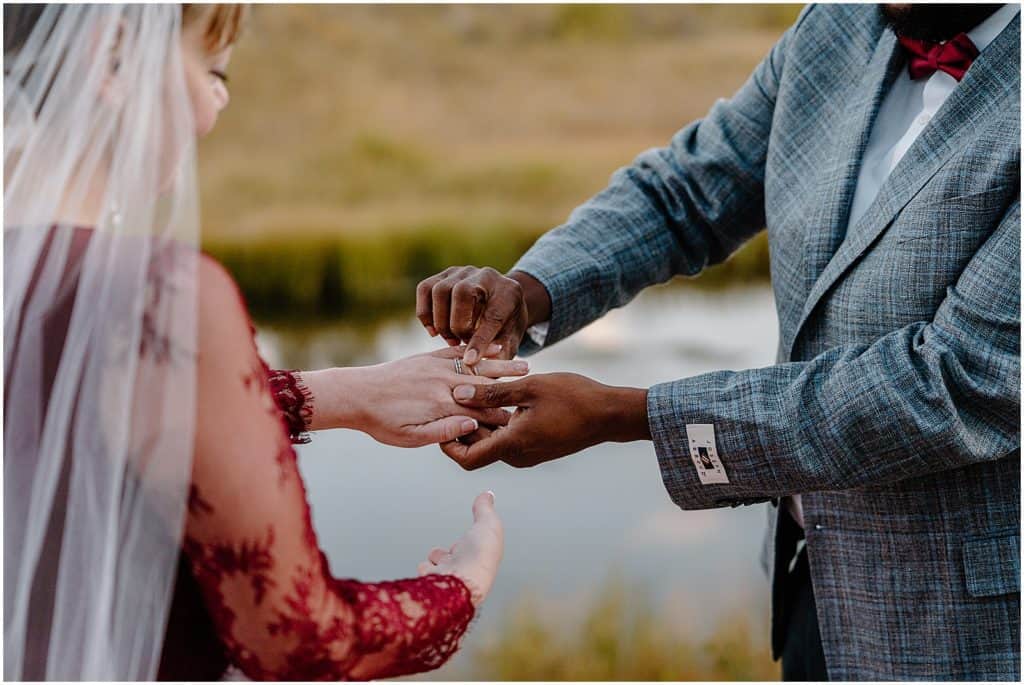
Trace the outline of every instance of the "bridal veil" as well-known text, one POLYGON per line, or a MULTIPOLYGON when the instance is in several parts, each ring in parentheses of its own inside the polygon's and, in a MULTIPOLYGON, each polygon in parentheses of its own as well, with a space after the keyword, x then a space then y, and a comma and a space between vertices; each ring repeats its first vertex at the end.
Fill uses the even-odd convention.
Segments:
POLYGON ((198 227, 194 129, 182 61, 180 5, 4 5, 4 13, 4 553, 4 679, 149 680, 155 677, 173 588, 190 480, 195 418, 196 250, 198 227))

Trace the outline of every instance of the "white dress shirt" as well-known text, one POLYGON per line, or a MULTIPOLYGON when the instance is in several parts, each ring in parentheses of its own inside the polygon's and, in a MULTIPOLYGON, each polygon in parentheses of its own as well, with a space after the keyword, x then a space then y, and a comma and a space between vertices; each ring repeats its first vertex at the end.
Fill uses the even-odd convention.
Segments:
MULTIPOLYGON (((863 156, 847 226, 847 233, 868 210, 886 179, 959 83, 955 78, 939 70, 927 78, 912 80, 907 69, 903 69, 893 82, 880 107, 863 156)), ((1019 4, 1006 4, 966 34, 980 53, 994 40, 1020 11, 1019 4)), ((802 507, 799 494, 786 499, 789 511, 800 526, 804 525, 802 507)))
MULTIPOLYGON (((927 78, 912 81, 906 68, 895 79, 884 99, 877 115, 863 156, 847 226, 852 228, 871 205, 886 179, 958 84, 955 78, 939 70, 927 78)), ((1020 4, 1006 4, 966 34, 981 53, 999 35, 1020 11, 1020 4)), ((800 526, 804 525, 800 495, 785 498, 788 509, 800 526)), ((548 330, 548 321, 530 327, 527 333, 537 345, 543 346, 548 330)))

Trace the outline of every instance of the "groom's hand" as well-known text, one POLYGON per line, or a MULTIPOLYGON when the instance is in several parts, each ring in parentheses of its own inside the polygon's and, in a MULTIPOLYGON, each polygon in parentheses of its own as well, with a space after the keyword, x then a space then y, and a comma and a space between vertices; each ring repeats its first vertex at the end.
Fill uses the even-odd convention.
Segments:
POLYGON ((514 358, 527 327, 545 321, 550 317, 550 297, 542 284, 531 276, 521 272, 513 272, 506 276, 493 269, 468 266, 450 268, 421 282, 417 288, 417 317, 431 336, 441 336, 451 345, 457 345, 461 341, 468 343, 464 361, 473 366, 483 357, 483 351, 492 343, 502 344, 501 358, 508 359, 514 358))
POLYGON ((605 441, 623 442, 650 438, 647 416, 647 390, 631 388, 610 387, 576 374, 555 373, 531 376, 517 381, 478 385, 460 385, 452 392, 456 401, 469 409, 517 407, 507 425, 492 430, 482 427, 475 433, 462 439, 442 444, 442 451, 469 471, 501 460, 515 467, 528 467, 565 456, 605 441))

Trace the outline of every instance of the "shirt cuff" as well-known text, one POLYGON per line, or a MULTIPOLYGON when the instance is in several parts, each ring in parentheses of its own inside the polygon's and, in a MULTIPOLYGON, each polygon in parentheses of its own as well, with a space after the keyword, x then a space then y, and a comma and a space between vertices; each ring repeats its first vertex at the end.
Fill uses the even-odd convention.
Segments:
MULTIPOLYGON (((533 255, 528 252, 511 270, 529 274, 544 287, 550 297, 551 309, 543 339, 544 346, 551 346, 584 326, 592 320, 587 306, 580 294, 581 290, 588 288, 591 284, 581 284, 565 265, 558 266, 539 255, 533 255)), ((541 349, 532 335, 524 335, 520 348, 520 354, 529 355, 541 349)))
POLYGON ((549 326, 549 322, 545 321, 531 326, 527 330, 527 334, 531 340, 538 348, 543 347, 548 333, 549 326))

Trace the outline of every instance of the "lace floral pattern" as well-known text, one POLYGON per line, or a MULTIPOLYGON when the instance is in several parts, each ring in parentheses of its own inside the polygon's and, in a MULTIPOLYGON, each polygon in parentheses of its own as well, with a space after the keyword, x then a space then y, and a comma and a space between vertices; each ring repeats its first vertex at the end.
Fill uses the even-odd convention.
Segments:
POLYGON ((354 581, 335 581, 335 589, 354 604, 362 607, 363 623, 360 630, 364 644, 375 648, 394 643, 402 644, 404 649, 397 653, 395 661, 380 672, 377 677, 393 677, 438 668, 456 651, 460 638, 473 617, 473 611, 468 588, 459 579, 452 576, 429 575, 411 583, 407 581, 393 581, 374 584, 367 584, 354 581))
POLYGON ((267 370, 246 330, 247 315, 232 282, 219 268, 205 263, 201 279, 202 301, 217 306, 217 316, 200 316, 200 400, 198 436, 184 550, 215 630, 230 660, 252 679, 339 680, 393 677, 430 670, 443 664, 453 654, 475 613, 468 588, 457 577, 433 575, 374 584, 334 578, 318 544, 292 442, 304 440, 313 402, 298 373, 267 370), (226 342, 232 340, 245 342, 245 355, 226 342), (234 320, 223 312, 229 306, 234 312, 234 320))
POLYGON ((310 441, 307 431, 309 427, 313 412, 313 399, 309 390, 302 380, 300 373, 293 370, 268 370, 267 374, 270 390, 284 418, 288 434, 292 444, 304 444, 310 441))
POLYGON ((144 306, 143 310, 139 343, 139 353, 142 358, 150 357, 155 364, 173 363, 177 358, 192 355, 192 351, 173 338, 173 315, 168 312, 169 301, 181 296, 176 280, 183 278, 187 284, 189 276, 195 275, 184 270, 193 264, 191 259, 180 259, 186 249, 175 243, 170 242, 155 247, 148 263, 144 306))

